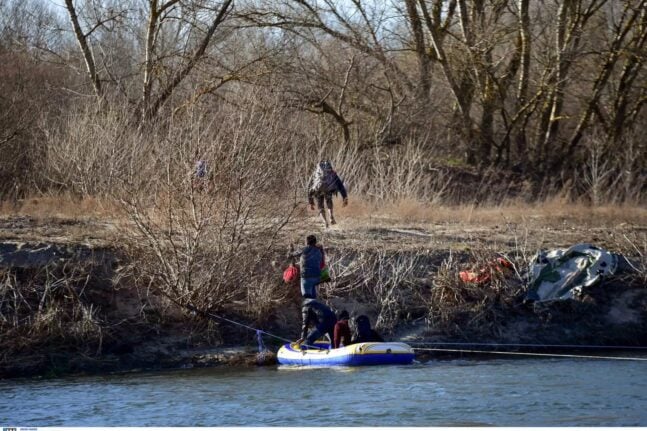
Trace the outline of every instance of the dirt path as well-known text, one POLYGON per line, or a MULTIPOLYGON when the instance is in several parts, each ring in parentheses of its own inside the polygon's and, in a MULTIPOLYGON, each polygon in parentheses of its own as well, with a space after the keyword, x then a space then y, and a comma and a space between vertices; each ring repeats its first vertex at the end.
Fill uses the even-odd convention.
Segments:
POLYGON ((322 242, 339 248, 372 249, 399 251, 430 250, 462 250, 478 247, 483 247, 504 253, 515 251, 529 254, 541 249, 566 248, 578 243, 590 243, 634 257, 638 255, 637 251, 647 243, 647 210, 641 210, 622 219, 620 213, 598 216, 584 217, 580 214, 569 215, 542 215, 531 212, 519 215, 506 221, 494 215, 466 220, 428 222, 391 218, 344 218, 338 215, 339 225, 324 230, 315 217, 309 217, 291 227, 289 237, 293 242, 300 243, 309 231, 318 234, 322 242))

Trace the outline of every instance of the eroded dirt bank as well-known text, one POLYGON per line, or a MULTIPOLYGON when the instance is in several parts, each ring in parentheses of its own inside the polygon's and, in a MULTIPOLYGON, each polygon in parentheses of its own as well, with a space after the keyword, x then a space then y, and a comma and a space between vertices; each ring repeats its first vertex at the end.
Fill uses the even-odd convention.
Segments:
MULTIPOLYGON (((320 296, 335 308, 369 315, 387 339, 408 341, 413 344, 447 342, 568 345, 647 346, 647 293, 644 262, 647 227, 640 212, 637 218, 557 216, 553 217, 492 215, 468 221, 421 221, 417 216, 344 218, 335 229, 322 230, 308 217, 290 226, 270 268, 277 280, 261 318, 251 319, 246 311, 247 304, 233 301, 221 314, 288 339, 296 339, 300 328, 297 287, 284 285, 281 278, 288 242, 302 243, 305 233, 314 230, 326 248, 335 281, 320 286, 320 296), (583 299, 539 307, 524 303, 523 266, 538 249, 564 247, 583 242, 593 243, 625 255, 632 266, 585 293, 583 299), (482 264, 499 253, 516 263, 517 272, 498 277, 486 286, 472 286, 457 282, 458 270, 482 264)), ((2 323, 0 377, 61 375, 66 373, 129 371, 141 369, 213 366, 219 364, 254 364, 258 347, 253 331, 199 316, 179 308, 155 294, 154 290, 133 279, 128 269, 133 262, 120 246, 118 226, 106 220, 28 217, 12 215, 0 218, 0 270, 2 323)), ((275 351, 280 341, 265 336, 266 346, 275 351)))

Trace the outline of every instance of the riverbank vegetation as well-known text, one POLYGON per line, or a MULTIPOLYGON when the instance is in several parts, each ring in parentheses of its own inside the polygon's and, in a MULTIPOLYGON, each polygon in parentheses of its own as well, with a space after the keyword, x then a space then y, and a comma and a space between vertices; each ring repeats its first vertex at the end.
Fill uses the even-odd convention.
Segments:
POLYGON ((349 189, 352 204, 340 212, 341 228, 318 233, 330 252, 334 282, 321 287, 325 300, 366 310, 385 333, 418 319, 448 337, 514 337, 503 329, 520 309, 524 271, 537 248, 593 241, 631 257, 635 270, 623 286, 644 287, 647 242, 644 235, 647 149, 640 132, 646 126, 644 58, 647 40, 647 8, 644 0, 578 0, 535 4, 528 1, 404 0, 400 2, 266 1, 66 1, 62 3, 0 0, 0 191, 5 239, 20 242, 92 243, 116 256, 107 273, 87 269, 87 259, 71 260, 78 268, 47 258, 44 264, 3 265, 1 314, 3 362, 16 355, 61 348, 98 358, 129 353, 152 334, 191 334, 184 345, 211 345, 249 339, 249 335, 190 314, 187 305, 289 333, 298 319, 291 304, 295 292, 279 282, 286 248, 317 227, 306 211, 304 189, 315 162, 329 158, 349 189), (503 252, 514 264, 515 272, 484 287, 465 285, 456 276, 463 265, 482 266, 503 252), (114 296, 93 297, 96 286, 108 286, 114 296), (207 176, 195 178, 195 163, 206 161, 207 176))
MULTIPOLYGON (((390 214, 390 208, 367 215, 351 206, 339 210, 341 228, 316 231, 326 248, 333 281, 319 286, 319 296, 333 307, 367 315, 387 338, 416 340, 548 344, 642 345, 645 341, 645 304, 647 300, 647 242, 642 228, 646 210, 639 208, 597 208, 561 205, 558 212, 551 207, 507 206, 479 208, 439 207, 427 221, 419 213, 413 220, 390 214), (540 307, 524 304, 527 283, 524 276, 537 250, 567 246, 586 240, 627 256, 635 268, 606 279, 603 284, 587 291, 582 301, 540 307), (502 255, 513 263, 513 269, 502 273, 493 270, 490 282, 479 284, 460 281, 459 270, 491 268, 491 262, 502 255)), ((78 211, 88 204, 51 206, 65 199, 25 200, 23 209, 3 209, 1 232, 5 240, 2 247, 2 368, 4 376, 83 371, 108 371, 147 368, 212 365, 228 360, 223 355, 208 356, 222 346, 257 346, 254 332, 222 320, 208 318, 185 307, 191 304, 211 313, 291 340, 299 334, 299 286, 283 284, 281 276, 289 243, 299 243, 312 229, 316 218, 297 214, 272 247, 259 240, 259 254, 235 255, 244 270, 230 270, 228 278, 218 278, 227 268, 227 261, 217 255, 217 245, 206 242, 191 249, 164 239, 168 246, 151 246, 129 219, 106 215, 98 204, 95 211, 78 211), (195 250, 194 260, 187 260, 187 250, 195 250), (53 243, 61 245, 44 252, 53 243), (186 262, 197 262, 195 269, 186 262)), ((265 336, 270 347, 279 341, 265 336)))
MULTIPOLYGON (((253 156, 284 161, 280 173, 301 185, 314 160, 329 156, 356 194, 381 199, 409 197, 426 201, 501 200, 512 194, 531 201, 560 193, 598 205, 605 202, 634 202, 644 200, 646 150, 640 133, 645 124, 644 61, 647 25, 644 0, 582 0, 536 4, 526 1, 413 0, 340 4, 329 1, 149 1, 134 5, 130 2, 68 1, 60 6, 34 0, 1 3, 0 45, 3 104, 1 114, 2 198, 16 199, 52 189, 93 196, 108 193, 116 181, 143 175, 165 176, 163 157, 174 156, 171 172, 190 170, 196 156, 209 156, 209 145, 226 149, 234 140, 245 145, 254 133, 262 137, 265 150, 253 156), (512 190, 492 190, 490 184, 506 184, 512 190), (484 188, 472 188, 473 175, 484 188)), ((274 189, 278 197, 292 188, 274 189)))

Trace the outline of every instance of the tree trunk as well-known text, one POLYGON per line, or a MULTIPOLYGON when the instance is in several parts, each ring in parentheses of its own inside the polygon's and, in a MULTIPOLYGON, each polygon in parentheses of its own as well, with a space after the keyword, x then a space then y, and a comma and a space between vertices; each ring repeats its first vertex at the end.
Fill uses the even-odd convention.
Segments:
MULTIPOLYGON (((527 103, 527 99, 529 83, 530 58, 531 46, 529 8, 529 0, 517 0, 519 9, 519 39, 520 55, 521 59, 518 85, 517 90, 516 112, 520 112, 527 103)), ((525 124, 518 128, 514 138, 515 148, 520 161, 521 168, 524 169, 528 162, 527 147, 527 142, 525 124)))
POLYGON ((426 51, 425 41, 423 32, 422 23, 416 5, 416 0, 405 0, 410 24, 414 37, 416 53, 418 61, 419 84, 418 95, 420 101, 424 103, 428 101, 431 89, 430 76, 430 58, 426 51))
POLYGON ((234 0, 225 0, 219 9, 217 14, 197 48, 186 65, 174 75, 170 82, 164 87, 147 112, 147 116, 143 119, 146 121, 151 119, 156 116, 159 110, 177 87, 192 70, 198 62, 203 57, 210 42, 216 30, 224 19, 233 1, 234 0))
POLYGON ((80 25, 77 13, 72 0, 65 0, 65 5, 72 24, 76 39, 82 52, 88 73, 94 89, 95 94, 100 104, 103 105, 104 101, 104 92, 102 87, 100 78, 96 69, 96 63, 88 42, 87 36, 83 31, 80 25))
POLYGON ((566 160, 569 160, 572 156, 583 135, 584 130, 590 118, 594 108, 597 104, 621 53, 621 47, 626 37, 632 28, 640 13, 644 13, 645 4, 647 0, 642 0, 637 7, 630 12, 631 8, 628 1, 625 5, 622 19, 618 27, 618 31, 612 43, 606 60, 601 67, 592 89, 592 94, 581 115, 577 125, 568 143, 566 150, 566 160), (627 22, 623 23, 626 16, 627 22))
POLYGON ((159 15, 158 10, 158 4, 157 0, 149 0, 149 6, 150 10, 147 28, 143 83, 142 89, 141 114, 142 119, 147 118, 149 114, 152 85, 153 58, 158 19, 159 15))

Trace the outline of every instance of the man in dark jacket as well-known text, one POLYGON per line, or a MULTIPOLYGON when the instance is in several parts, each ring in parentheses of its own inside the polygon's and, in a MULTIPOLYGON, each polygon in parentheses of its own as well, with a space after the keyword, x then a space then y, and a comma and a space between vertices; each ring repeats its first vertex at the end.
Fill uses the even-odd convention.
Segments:
POLYGON ((343 204, 345 207, 348 203, 347 191, 342 181, 332 167, 330 161, 326 160, 322 160, 317 166, 308 184, 308 199, 311 209, 314 210, 314 199, 317 198, 317 204, 320 215, 327 229, 329 225, 325 212, 324 201, 328 209, 330 217, 330 224, 337 224, 333 214, 333 203, 332 198, 334 194, 340 193, 343 199, 343 204))
POLYGON ((330 308, 314 299, 305 298, 302 303, 302 337, 296 342, 300 344, 304 343, 305 346, 312 346, 314 342, 322 336, 328 334, 331 340, 333 339, 333 334, 336 321, 336 317, 334 313, 330 308), (308 334, 308 325, 315 326, 308 334))
POLYGON ((306 246, 300 251, 288 255, 293 258, 300 257, 301 294, 303 298, 307 298, 316 299, 316 285, 320 283, 321 279, 321 267, 323 260, 323 252, 321 247, 317 246, 317 241, 315 235, 309 235, 306 239, 306 246))

